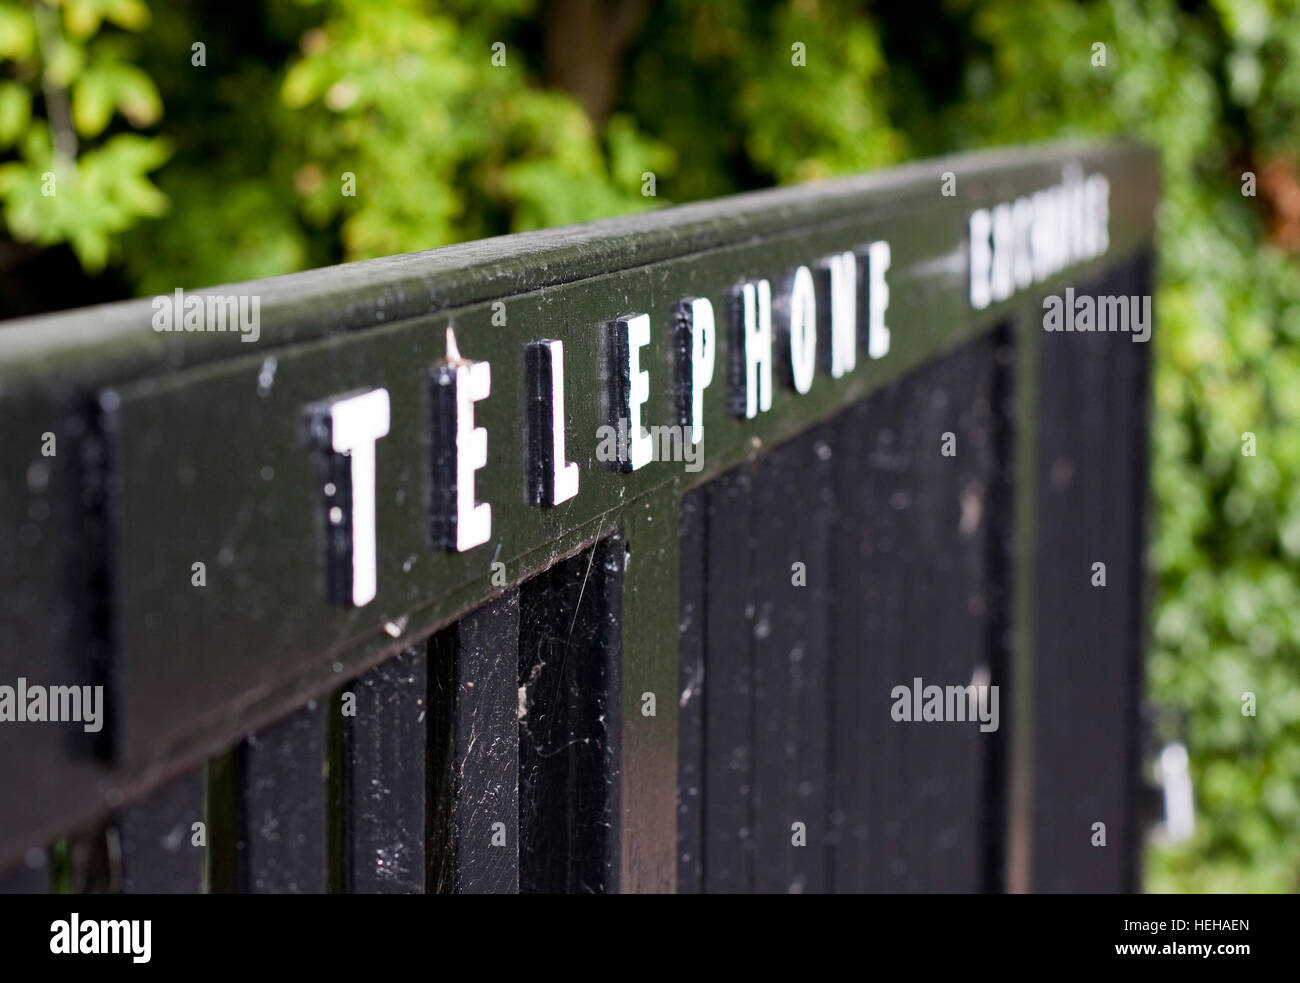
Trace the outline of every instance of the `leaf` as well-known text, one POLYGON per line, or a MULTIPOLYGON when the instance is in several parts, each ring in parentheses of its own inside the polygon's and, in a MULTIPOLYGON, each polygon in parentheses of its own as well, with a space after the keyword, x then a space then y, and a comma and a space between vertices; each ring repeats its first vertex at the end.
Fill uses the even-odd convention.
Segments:
POLYGON ((289 108, 296 109, 304 107, 316 99, 325 87, 325 66, 317 59, 311 58, 299 62, 290 67, 285 76, 281 92, 283 101, 289 108))
POLYGON ((105 10, 105 17, 114 24, 127 30, 136 31, 142 30, 149 25, 151 18, 149 7, 141 0, 108 0, 105 10))
POLYGON ((84 49, 79 45, 66 42, 60 42, 52 46, 45 63, 45 77, 50 84, 63 88, 69 87, 84 69, 86 59, 84 49))
POLYGON ((26 169, 22 163, 17 161, 11 161, 0 165, 0 197, 7 197, 21 182, 26 169))
POLYGON ((137 173, 146 173, 159 167, 171 156, 173 149, 171 144, 166 138, 124 133, 113 137, 99 149, 93 152, 93 156, 102 157, 112 161, 115 165, 137 173))
POLYGON ((102 132, 111 120, 114 103, 113 80, 111 75, 102 71, 91 71, 82 76, 73 87, 72 114, 75 127, 83 137, 93 137, 102 132))
POLYGON ((133 127, 142 128, 157 122, 162 114, 162 101, 157 89, 152 81, 144 71, 134 66, 122 65, 117 72, 116 99, 118 108, 133 127))
POLYGON ((102 4, 97 0, 64 0, 64 21, 70 34, 82 41, 92 36, 99 28, 103 15, 102 4))
POLYGON ((30 119, 31 101, 30 96, 24 87, 14 82, 0 82, 0 147, 6 147, 16 142, 26 129, 30 119))
POLYGON ((35 32, 31 11, 13 3, 2 3, 0 7, 0 59, 12 59, 18 61, 24 61, 30 58, 34 50, 35 32))

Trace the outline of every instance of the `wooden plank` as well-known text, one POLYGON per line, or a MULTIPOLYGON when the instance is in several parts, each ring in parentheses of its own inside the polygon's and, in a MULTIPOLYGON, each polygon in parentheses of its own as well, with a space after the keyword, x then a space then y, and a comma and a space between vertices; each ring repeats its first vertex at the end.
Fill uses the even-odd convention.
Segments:
POLYGON ((679 636, 677 826, 677 893, 700 894, 704 889, 704 818, 705 688, 707 684, 705 656, 706 642, 705 622, 708 601, 706 571, 708 496, 705 490, 693 490, 682 497, 679 525, 680 594, 679 599, 680 632, 679 636))
POLYGON ((865 560, 871 547, 869 517, 862 491, 870 446, 868 405, 864 401, 834 419, 832 492, 836 506, 836 519, 831 544, 830 590, 834 598, 828 619, 829 645, 828 683, 831 695, 828 755, 827 817, 830 852, 828 889, 840 893, 860 893, 870 890, 870 854, 874 833, 870 819, 874 798, 873 781, 878 781, 878 733, 888 722, 871 694, 878 694, 886 684, 879 670, 880 652, 867 627, 865 560))
POLYGON ((980 890, 1003 894, 1008 888, 1009 812, 1008 791, 1016 723, 1014 662, 1015 618, 1015 577, 1018 544, 1015 535, 1018 481, 1023 473, 1017 455, 1022 381, 1018 373, 1015 321, 1007 321, 992 337, 994 366, 988 398, 991 412, 987 423, 987 490, 982 510, 984 549, 983 604, 986 629, 985 658, 990 683, 1000 686, 999 730, 982 736, 984 751, 982 842, 980 890))
POLYGON ((326 701, 311 701, 308 705, 279 722, 247 738, 235 751, 234 768, 237 890, 241 893, 324 893, 327 889, 326 701))
POLYGON ((624 549, 619 595, 619 677, 621 725, 618 737, 618 799, 619 873, 619 893, 669 893, 676 890, 677 789, 679 765, 676 743, 679 673, 681 544, 677 519, 681 491, 667 488, 628 512, 618 530, 624 549))
POLYGON ((203 767, 178 775, 144 800, 118 812, 114 820, 120 848, 123 893, 180 894, 199 893, 203 890, 206 860, 207 821, 205 807, 205 775, 203 767), (204 845, 194 845, 194 823, 204 822, 204 845))
MULTIPOLYGON (((74 454, 69 432, 83 422, 78 411, 51 412, 38 393, 25 398, 9 398, 0 417, 0 444, 11 458, 0 474, 0 582, 6 616, 0 619, 0 685, 14 686, 20 677, 30 685, 56 686, 91 682, 78 645, 88 632, 84 598, 70 593, 84 577, 84 544, 71 538, 79 523, 82 463, 74 454), (44 455, 45 433, 55 438, 57 454, 44 455)), ((69 753, 94 735, 69 733, 70 725, 32 727, 8 722, 0 727, 0 786, 9 791, 0 797, 0 867, 25 866, 25 854, 34 847, 45 847, 71 827, 94 820, 93 813, 104 811, 104 764, 87 755, 69 753)))
MULTIPOLYGON (((848 412, 692 493, 708 497, 702 725, 684 714, 679 735, 683 775, 689 775, 696 729, 703 733, 704 886, 708 890, 979 890, 989 868, 988 762, 1003 752, 995 731, 986 734, 977 721, 894 722, 892 688, 921 677, 924 686, 991 685, 996 649, 1005 655, 1006 601, 988 582, 998 555, 989 539, 996 516, 1005 522, 1009 501, 996 476, 1006 463, 1007 442, 999 430, 1001 365, 1009 361, 1001 334, 964 346, 848 412), (805 821, 808 848, 793 848, 791 823, 805 821), (795 587, 794 562, 804 562, 807 587, 795 587), (942 455, 944 433, 956 439, 956 456, 942 455)), ((683 672, 689 672, 697 640, 684 617, 683 672)), ((682 527, 698 539, 698 519, 686 511, 682 527)), ((689 585, 693 560, 683 553, 683 583, 689 585)), ((688 835, 695 816, 684 812, 682 830, 688 835)))
POLYGON ((1109 560, 1107 518, 1103 513, 1109 467, 1106 459, 1089 458, 1105 436, 1105 336, 1086 334, 1050 334, 1041 339, 1042 378, 1054 380, 1040 395, 1039 478, 1040 485, 1038 602, 1035 807, 1033 877, 1035 891, 1118 891, 1117 851, 1090 846, 1092 822, 1115 824, 1111 803, 1095 798, 1109 783, 1101 777, 1119 750, 1122 737, 1114 730, 1114 712, 1102 704, 1097 674, 1115 672, 1114 651, 1104 642, 1105 621, 1114 617, 1109 590, 1091 586, 1091 563, 1109 560))
POLYGON ((430 691, 430 888, 441 893, 516 893, 519 888, 519 754, 518 693, 519 593, 512 589, 433 638, 431 646, 430 691))
POLYGON ((425 888, 426 786, 427 678, 426 645, 414 645, 360 677, 344 692, 355 700, 354 715, 342 715, 341 800, 343 889, 349 893, 423 893, 425 888))
POLYGON ((867 415, 871 425, 869 451, 870 470, 865 474, 861 492, 867 512, 867 547, 862 574, 866 590, 862 598, 876 675, 863 711, 872 747, 871 769, 876 772, 870 824, 874 831, 869 882, 872 890, 904 890, 909 864, 914 861, 907 837, 908 824, 914 820, 909 769, 907 725, 891 721, 891 687, 902 684, 910 686, 914 667, 907 665, 906 654, 925 651, 923 639, 912 645, 902 604, 922 575, 906 550, 907 545, 899 523, 899 505, 908 504, 902 478, 911 461, 907 448, 915 444, 920 423, 905 402, 902 384, 895 384, 870 399, 867 415))
MULTIPOLYGON (((559 229, 539 231, 308 271, 247 284, 249 291, 261 296, 261 344, 268 347, 308 341, 417 318, 429 312, 431 296, 437 309, 460 307, 514 293, 550 293, 552 288, 676 258, 697 256, 724 243, 776 240, 798 230, 884 213, 899 231, 917 238, 941 239, 958 231, 968 211, 1060 183, 1062 165, 1077 163, 1088 173, 1099 171, 1110 176, 1110 252, 1117 255, 1150 238, 1153 208, 1159 192, 1157 159, 1154 150, 1133 143, 1087 146, 1070 143, 977 152, 909 163, 905 168, 775 189, 559 229), (962 196, 948 199, 932 192, 946 170, 962 174, 962 196)), ((68 382, 91 383, 213 362, 243 348, 236 333, 198 332, 183 337, 151 330, 154 310, 147 298, 8 322, 11 351, 0 367, 6 390, 36 383, 45 364, 57 363, 68 382)), ((964 312, 968 290, 964 277, 944 275, 929 293, 964 312)), ((917 304, 935 304, 936 297, 916 297, 917 304)))
MULTIPOLYGON (((822 893, 826 884, 826 779, 829 696, 826 684, 828 653, 826 609, 829 576, 830 460, 829 430, 820 426, 770 451, 754 467, 753 584, 754 758, 752 804, 756 845, 753 889, 758 892, 822 893)), ((720 578, 730 573, 725 555, 718 556, 720 578)))
MULTIPOLYGON (((1105 333, 1052 333, 1040 340, 1041 377, 1059 381, 1040 395, 1038 550, 1038 667, 1032 885, 1035 890, 1058 892, 1116 892, 1133 889, 1140 832, 1136 825, 1137 758, 1144 536, 1146 425, 1145 364, 1147 345, 1133 342, 1130 335, 1105 333), (1093 563, 1106 563, 1106 586, 1093 586, 1093 563), (1105 823, 1106 846, 1093 846, 1093 823, 1105 823)), ((1141 260, 1079 286, 1077 295, 1139 295, 1150 292, 1149 270, 1141 260)))
POLYGON ((618 890, 619 852, 619 735, 621 728, 621 696, 619 683, 621 583, 625 554, 621 538, 615 535, 525 583, 520 589, 519 704, 520 814, 520 891, 532 893, 606 893, 618 890))
MULTIPOLYGON (((1145 695, 1145 653, 1151 649, 1152 618, 1150 612, 1154 602, 1155 576, 1147 567, 1148 543, 1154 507, 1151 475, 1152 405, 1152 362, 1154 355, 1151 343, 1133 344, 1122 350, 1122 386, 1131 401, 1123 430, 1132 442, 1124 459, 1131 506, 1127 511, 1120 547, 1124 560, 1120 569, 1128 590, 1128 622, 1123 640, 1127 675, 1124 685, 1127 746, 1123 766, 1127 800, 1123 811, 1133 825, 1123 845, 1126 854, 1120 876, 1126 891, 1138 892, 1142 881, 1144 833, 1139 817, 1145 787, 1141 770, 1144 751, 1142 717, 1145 695)), ((1141 251, 1127 268, 1128 281, 1127 296, 1152 296, 1152 319, 1157 318, 1154 250, 1141 251)))
POLYGON ((753 764, 753 609, 750 597, 752 557, 749 545, 753 520, 753 476, 745 469, 736 469, 708 485, 707 555, 708 569, 705 674, 705 752, 704 775, 707 800, 704 824, 704 889, 713 893, 751 892, 753 888, 754 815, 751 801, 753 764))
POLYGON ((994 343, 988 337, 959 349, 872 397, 865 411, 872 436, 861 496, 867 507, 863 536, 865 636, 878 653, 864 711, 876 775, 868 827, 874 831, 868 882, 874 890, 978 890, 981 883, 983 771, 988 736, 973 722, 892 720, 893 687, 958 686, 996 682, 976 673, 986 662, 988 636, 983 522, 992 463, 986 451, 994 343), (941 452, 948 432, 956 439, 954 456, 941 452))

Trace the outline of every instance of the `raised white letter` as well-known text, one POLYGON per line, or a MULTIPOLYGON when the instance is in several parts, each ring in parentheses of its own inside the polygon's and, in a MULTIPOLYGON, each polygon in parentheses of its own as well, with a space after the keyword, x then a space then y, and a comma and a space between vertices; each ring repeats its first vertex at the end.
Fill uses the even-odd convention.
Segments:
POLYGON ((988 210, 980 209, 971 214, 969 223, 970 245, 970 303, 975 309, 982 310, 989 305, 991 298, 990 286, 991 254, 990 242, 991 220, 988 210))
POLYGON ((330 602, 364 606, 375 597, 377 588, 376 501, 376 441, 390 432, 390 404, 388 390, 379 388, 307 406, 305 417, 308 444, 322 456, 321 472, 327 549, 327 595, 330 602))
POLYGON ((891 249, 888 241, 877 241, 868 246, 868 297, 869 311, 868 334, 868 354, 873 359, 878 359, 889 353, 891 337, 889 329, 885 323, 885 315, 889 305, 890 293, 885 274, 891 264, 891 249))
POLYGON ((798 393, 805 394, 810 390, 814 378, 817 339, 816 320, 816 299, 813 277, 807 266, 799 265, 790 279, 781 301, 783 333, 788 344, 788 353, 791 383, 798 393))
POLYGON ((822 259, 817 265, 815 274, 819 291, 817 307, 819 323, 828 330, 819 333, 829 336, 830 341, 820 361, 833 378, 839 378, 854 370, 856 363, 857 329, 857 261, 853 252, 848 251, 822 259))
POLYGON ((765 278, 735 287, 730 294, 728 380, 728 408, 733 415, 753 419, 760 411, 769 411, 772 403, 771 369, 772 347, 770 285, 765 278))
POLYGON ((541 340, 530 343, 526 350, 529 408, 529 500, 532 504, 555 505, 573 498, 579 490, 579 469, 576 462, 565 462, 565 443, 563 342, 559 340, 541 340))
POLYGON ((716 342, 714 310, 708 298, 687 298, 674 305, 674 345, 677 368, 678 415, 680 424, 689 431, 691 444, 701 443, 703 424, 703 392, 712 382, 715 364, 716 342))
POLYGON ((461 359, 451 332, 448 328, 448 356, 430 369, 432 424, 432 537, 435 545, 458 552, 463 552, 488 541, 491 535, 491 507, 489 503, 475 503, 474 472, 487 464, 487 433, 484 427, 475 427, 473 403, 489 397, 491 388, 490 363, 461 359))
POLYGON ((619 470, 636 471, 652 460, 654 440, 642 431, 640 410, 649 397, 649 372, 640 368, 640 349, 650 343, 650 322, 648 313, 617 318, 607 323, 607 353, 609 361, 610 390, 607 395, 608 423, 625 436, 620 442, 617 465, 619 470))

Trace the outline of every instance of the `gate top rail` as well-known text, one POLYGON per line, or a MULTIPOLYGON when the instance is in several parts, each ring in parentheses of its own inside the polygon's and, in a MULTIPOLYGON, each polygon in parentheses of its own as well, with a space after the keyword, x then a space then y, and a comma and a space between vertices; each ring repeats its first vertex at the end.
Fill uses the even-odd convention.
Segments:
MULTIPOLYGON (((541 289, 853 217, 905 220, 909 210, 938 200, 949 202, 956 213, 996 198, 1040 189, 1064 165, 1104 169, 1122 180, 1111 184, 1121 209, 1111 208, 1112 254, 1149 237, 1157 191, 1154 150, 1133 143, 1091 144, 1070 142, 973 152, 912 163, 876 173, 754 192, 572 226, 514 234, 422 251, 193 291, 200 296, 235 293, 261 296, 262 336, 257 350, 382 326, 467 305, 541 289), (945 199, 940 192, 943 175, 950 172, 957 178, 957 194, 945 199)), ((154 332, 150 299, 143 298, 0 322, 0 393, 50 383, 92 385, 174 370, 250 353, 227 334, 154 332)))

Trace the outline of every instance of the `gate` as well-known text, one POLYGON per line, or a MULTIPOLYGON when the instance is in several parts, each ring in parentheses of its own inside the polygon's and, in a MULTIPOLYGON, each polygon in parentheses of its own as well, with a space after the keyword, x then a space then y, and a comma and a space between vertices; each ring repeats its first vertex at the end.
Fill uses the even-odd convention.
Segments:
POLYGON ((1053 146, 952 157, 875 174, 246 283, 28 319, 0 327, 0 597, 0 890, 169 892, 1120 891, 1137 887, 1149 345, 1157 166, 1150 150, 1121 144, 1053 146))

